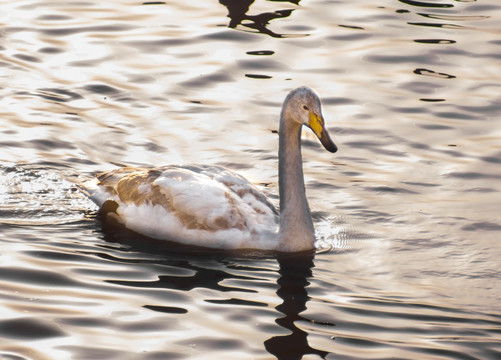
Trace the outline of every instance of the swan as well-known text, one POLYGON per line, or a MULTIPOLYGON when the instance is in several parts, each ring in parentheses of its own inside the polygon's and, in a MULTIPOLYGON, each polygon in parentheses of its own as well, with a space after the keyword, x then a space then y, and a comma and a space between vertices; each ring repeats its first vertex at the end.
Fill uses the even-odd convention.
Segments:
POLYGON ((156 168, 144 168, 122 167, 109 172, 98 174, 94 179, 81 184, 80 189, 105 212, 104 221, 113 221, 135 232, 151 238, 210 248, 229 250, 243 249, 266 250, 281 252, 297 252, 314 250, 315 232, 305 191, 302 166, 301 143, 302 125, 309 127, 328 151, 334 153, 337 149, 325 126, 320 100, 314 91, 307 87, 300 87, 291 91, 284 100, 280 115, 279 136, 279 180, 280 214, 268 198, 245 178, 221 166, 192 165, 188 166, 168 166, 156 168))

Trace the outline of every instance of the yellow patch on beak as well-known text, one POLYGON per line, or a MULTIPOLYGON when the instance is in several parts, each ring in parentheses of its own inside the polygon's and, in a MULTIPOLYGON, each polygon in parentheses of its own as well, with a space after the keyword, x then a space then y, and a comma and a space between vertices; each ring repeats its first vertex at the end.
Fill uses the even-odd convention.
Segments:
POLYGON ((318 116, 314 113, 310 111, 309 116, 309 126, 320 140, 322 133, 324 130, 324 122, 321 116, 318 116))
POLYGON ((321 142, 325 149, 333 153, 337 151, 337 147, 331 139, 327 130, 324 125, 324 121, 321 115, 318 115, 310 111, 309 116, 309 121, 308 125, 312 130, 321 142))

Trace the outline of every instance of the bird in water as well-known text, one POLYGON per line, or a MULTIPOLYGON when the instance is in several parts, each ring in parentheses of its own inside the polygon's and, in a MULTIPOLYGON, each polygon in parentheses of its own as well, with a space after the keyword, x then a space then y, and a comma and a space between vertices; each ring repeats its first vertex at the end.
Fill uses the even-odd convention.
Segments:
POLYGON ((111 221, 150 238, 209 248, 227 250, 248 249, 284 252, 310 251, 314 249, 315 231, 305 192, 302 164, 301 145, 301 131, 303 125, 309 127, 319 139, 325 149, 333 153, 337 151, 337 147, 331 139, 324 123, 319 97, 308 87, 299 87, 288 94, 284 101, 280 115, 279 138, 279 180, 280 212, 278 212, 268 198, 245 178, 221 166, 168 166, 156 168, 141 168, 125 167, 97 175, 97 177, 80 185, 83 192, 102 209, 113 209, 104 211, 104 221, 111 221))

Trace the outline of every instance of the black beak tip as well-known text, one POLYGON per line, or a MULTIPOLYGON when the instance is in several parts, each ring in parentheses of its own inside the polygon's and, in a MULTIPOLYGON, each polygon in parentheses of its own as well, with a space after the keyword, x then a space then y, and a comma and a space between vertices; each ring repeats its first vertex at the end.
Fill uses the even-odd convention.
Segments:
POLYGON ((334 153, 336 153, 338 151, 338 147, 333 143, 331 143, 329 147, 326 148, 329 152, 334 153))
POLYGON ((321 137, 320 140, 320 141, 326 150, 332 153, 336 153, 338 150, 338 148, 328 135, 328 134, 324 132, 321 137))

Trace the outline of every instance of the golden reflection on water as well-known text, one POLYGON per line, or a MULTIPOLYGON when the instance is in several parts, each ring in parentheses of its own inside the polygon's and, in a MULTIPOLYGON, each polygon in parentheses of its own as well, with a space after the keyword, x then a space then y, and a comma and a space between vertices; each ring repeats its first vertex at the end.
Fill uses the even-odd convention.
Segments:
POLYGON ((214 357, 290 358, 289 348, 298 345, 295 355, 358 358, 370 358, 377 350, 382 357, 419 358, 433 354, 494 358, 499 352, 492 342, 499 339, 498 241, 501 228, 499 214, 500 144, 499 5, 495 2, 432 2, 400 1, 368 3, 305 1, 229 1, 188 3, 152 2, 43 2, 28 0, 1 4, 0 73, 0 199, 2 280, 0 336, 9 338, 0 347, 0 357, 51 358, 133 358, 138 354, 159 358, 203 358, 209 350, 214 357), (122 245, 96 225, 93 205, 76 192, 72 183, 120 163, 143 165, 200 163, 225 164, 261 185, 276 202, 277 122, 280 106, 287 91, 301 84, 313 87, 323 100, 325 120, 341 151, 331 157, 318 153, 319 145, 310 133, 303 134, 303 156, 307 189, 322 249, 311 263, 292 270, 285 260, 206 258, 122 245), (12 325, 44 329, 54 336, 23 338, 12 325))

